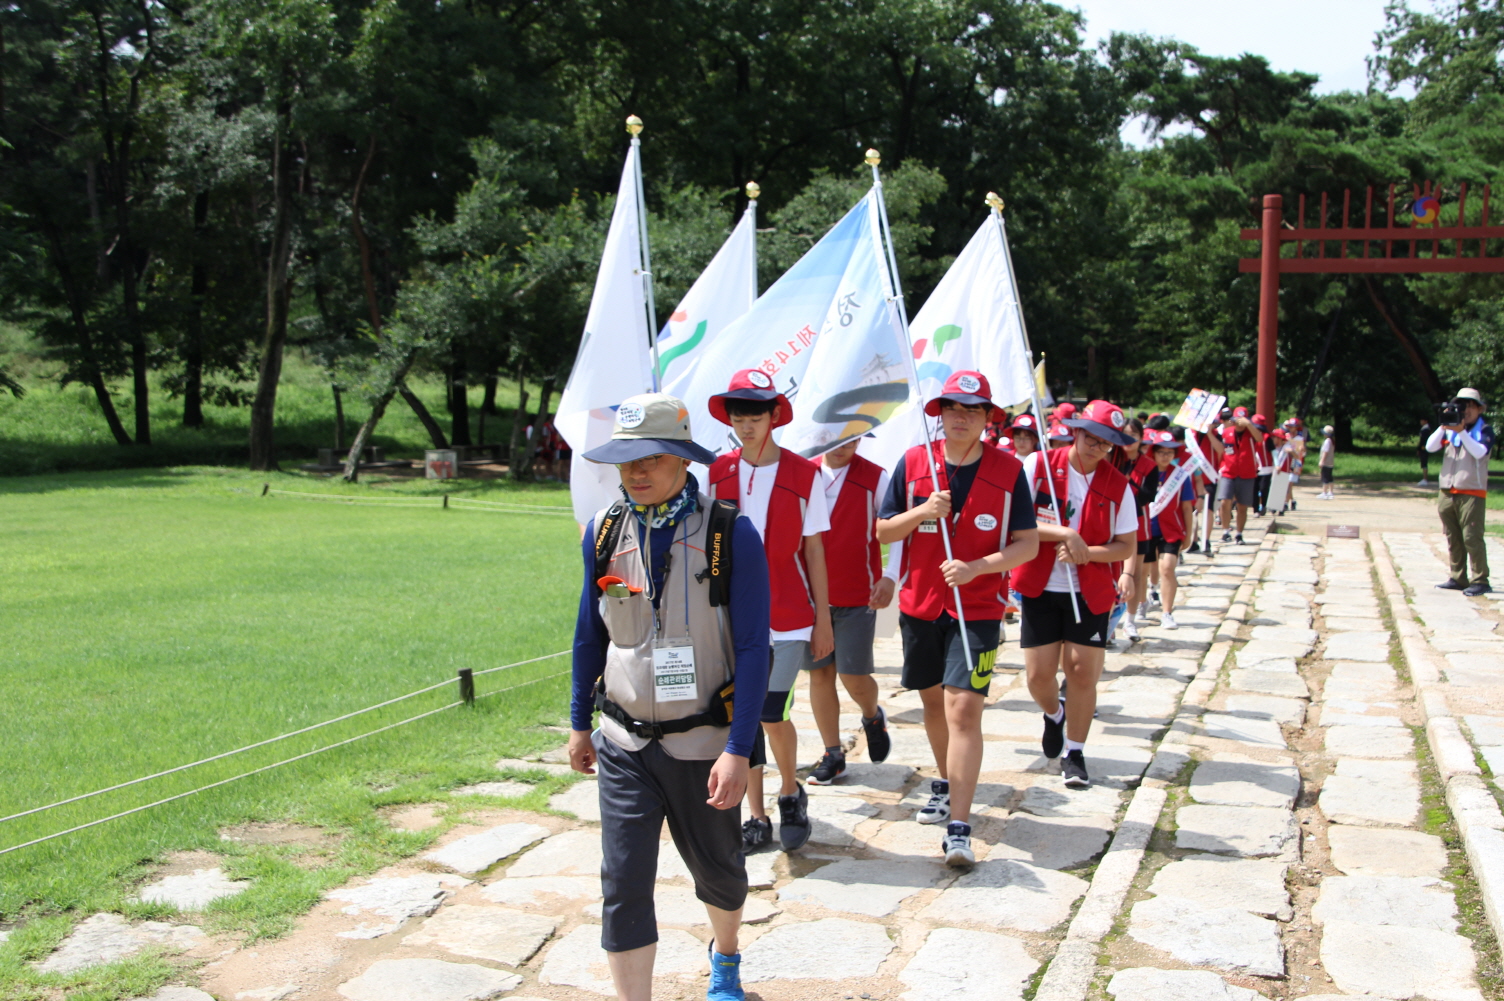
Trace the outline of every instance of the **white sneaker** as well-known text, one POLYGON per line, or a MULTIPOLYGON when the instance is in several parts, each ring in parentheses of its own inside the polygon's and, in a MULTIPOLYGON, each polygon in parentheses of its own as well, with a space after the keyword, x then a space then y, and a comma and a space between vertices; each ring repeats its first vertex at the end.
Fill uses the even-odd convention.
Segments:
POLYGON ((1178 624, 1171 613, 1167 612, 1162 614, 1160 626, 1168 630, 1173 630, 1178 629, 1178 624))
POLYGON ((1122 623, 1123 632, 1130 642, 1130 643, 1140 641, 1140 636, 1137 627, 1132 617, 1125 616, 1122 623))
POLYGON ((947 866, 969 867, 975 864, 975 856, 971 847, 971 828, 969 824, 953 821, 948 824, 946 833, 942 840, 942 848, 947 866))
POLYGON ((1422 480, 1418 481, 1417 486, 1423 488, 1428 486, 1428 480, 1423 478, 1422 480))
POLYGON ((948 787, 948 781, 936 779, 931 781, 932 793, 926 805, 918 811, 915 818, 919 824, 934 824, 949 821, 951 811, 948 787))
POLYGON ((1135 619, 1136 625, 1145 626, 1150 624, 1148 612, 1147 602, 1140 606, 1135 619))

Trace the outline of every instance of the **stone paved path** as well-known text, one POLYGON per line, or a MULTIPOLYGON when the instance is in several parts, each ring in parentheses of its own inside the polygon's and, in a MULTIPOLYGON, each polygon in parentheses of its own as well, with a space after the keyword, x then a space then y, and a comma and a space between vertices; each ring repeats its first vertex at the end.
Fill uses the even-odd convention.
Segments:
MULTIPOLYGON (((1177 632, 1147 627, 1144 642, 1110 654, 1087 752, 1093 788, 1069 792, 1039 752, 1040 717, 1022 683, 1015 627, 1002 651, 984 722, 986 748, 974 824, 979 865, 962 873, 940 863, 939 831, 912 821, 934 773, 915 694, 897 689, 898 640, 880 640, 881 679, 894 731, 894 752, 884 764, 866 764, 855 706, 842 706, 852 766, 836 786, 810 789, 815 835, 803 851, 752 856, 744 973, 750 993, 766 1001, 821 998, 994 999, 1161 1001, 1370 995, 1450 1001, 1481 999, 1478 953, 1456 906, 1472 871, 1438 834, 1452 830, 1432 754, 1417 755, 1417 726, 1448 734, 1432 692, 1396 668, 1396 631, 1366 542, 1284 535, 1183 565, 1177 632)), ((453 829, 429 853, 334 891, 284 939, 218 955, 199 971, 199 985, 216 998, 424 1001, 496 997, 582 1001, 612 994, 600 941, 599 837, 588 780, 555 797, 552 805, 575 816, 489 810, 485 822, 453 829)), ((1504 763, 1504 638, 1494 636, 1498 605, 1417 589, 1415 640, 1440 644, 1458 715, 1486 761, 1504 763)), ((708 927, 681 859, 666 839, 659 860, 657 997, 703 998, 708 927)), ((1435 576, 1433 539, 1392 536, 1385 543, 1406 580, 1435 576)), ((1504 819, 1474 798, 1469 816, 1499 839, 1501 911, 1504 907, 1504 819)), ((1445 789, 1456 810, 1470 790, 1491 800, 1475 764, 1445 789)), ((822 751, 801 695, 801 765, 822 751)), ((516 769, 556 764, 499 762, 509 783, 527 777, 516 769)), ((1432 735, 1432 744, 1459 761, 1469 753, 1432 735)))

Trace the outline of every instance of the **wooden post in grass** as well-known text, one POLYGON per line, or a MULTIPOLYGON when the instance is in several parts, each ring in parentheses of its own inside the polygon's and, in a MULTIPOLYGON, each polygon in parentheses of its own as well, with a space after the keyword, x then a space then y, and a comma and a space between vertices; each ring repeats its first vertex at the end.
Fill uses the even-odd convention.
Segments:
POLYGON ((458 670, 459 691, 461 700, 468 705, 473 705, 475 701, 475 689, 472 669, 464 668, 458 670))

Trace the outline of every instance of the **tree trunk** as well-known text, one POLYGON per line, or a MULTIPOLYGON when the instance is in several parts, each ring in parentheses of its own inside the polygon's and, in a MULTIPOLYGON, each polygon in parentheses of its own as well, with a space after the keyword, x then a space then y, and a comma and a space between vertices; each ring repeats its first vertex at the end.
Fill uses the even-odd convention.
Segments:
POLYGON ((1405 352, 1415 370, 1425 392, 1432 403, 1442 403, 1446 398, 1439 379, 1431 365, 1419 341, 1401 327, 1381 290, 1371 276, 1365 276, 1365 286, 1374 305, 1405 352))
POLYGON ((531 437, 525 431, 529 416, 527 406, 528 396, 522 371, 518 371, 519 402, 515 414, 511 431, 508 454, 510 475, 513 480, 523 481, 532 480, 532 462, 531 437))
POLYGON ((58 272, 67 300, 86 380, 93 389, 102 413, 112 434, 119 445, 128 446, 133 444, 119 417, 108 389, 105 385, 86 316, 82 295, 64 251, 60 233, 49 218, 45 223, 55 267, 58 272))
POLYGON ((1318 355, 1307 387, 1295 414, 1303 421, 1310 409, 1319 380, 1324 371, 1329 353, 1335 337, 1346 301, 1345 298, 1335 312, 1318 355))
POLYGON ((1346 451, 1354 447, 1351 412, 1349 408, 1344 407, 1338 409, 1333 418, 1334 440, 1336 448, 1346 451))
POLYGON ((290 299, 288 281, 291 245, 291 193, 284 139, 289 126, 290 113, 285 104, 279 111, 277 127, 274 132, 272 160, 275 204, 266 279, 266 325, 256 394, 252 404, 249 440, 250 466, 252 470, 268 471, 278 469, 273 436, 276 399, 283 359, 290 299))
POLYGON ((497 378, 494 373, 486 376, 483 381, 484 393, 480 411, 484 415, 495 416, 497 412, 495 403, 497 386, 497 378))
POLYGON ((207 227, 209 196, 207 191, 200 191, 195 198, 193 233, 193 257, 188 335, 184 353, 185 374, 182 424, 187 427, 198 428, 203 426, 202 396, 203 344, 203 306, 208 286, 208 272, 201 240, 207 227))
POLYGON ((363 227, 360 205, 368 170, 376 150, 376 138, 373 132, 369 139, 367 153, 358 176, 352 198, 352 225, 358 246, 364 291, 367 303, 369 318, 375 335, 381 336, 382 324, 372 265, 370 244, 363 227))
MULTIPOLYGON (((398 384, 397 390, 419 419, 430 436, 434 449, 446 449, 450 447, 441 427, 433 417, 419 397, 410 390, 403 381, 398 384)), ((404 380, 406 368, 410 368, 410 364, 404 368, 404 380)))
POLYGON ((452 363, 449 375, 448 395, 452 429, 451 439, 455 445, 473 445, 470 434, 468 396, 468 388, 465 382, 465 365, 457 356, 452 363))
POLYGON ((550 416, 549 407, 555 384, 555 377, 549 377, 541 384, 538 410, 534 413, 531 423, 535 430, 533 435, 535 439, 542 422, 550 416))
POLYGON ((342 394, 340 388, 337 384, 331 383, 331 388, 335 411, 334 438, 334 449, 344 449, 345 422, 342 402, 342 394))

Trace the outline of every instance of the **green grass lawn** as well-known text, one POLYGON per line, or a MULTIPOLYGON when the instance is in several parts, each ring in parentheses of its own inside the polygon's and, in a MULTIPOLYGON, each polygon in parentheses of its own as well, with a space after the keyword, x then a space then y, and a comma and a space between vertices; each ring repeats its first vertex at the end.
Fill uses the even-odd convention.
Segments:
MULTIPOLYGON (((506 482, 387 481, 351 486, 294 475, 174 468, 0 479, 0 590, 5 596, 0 817, 300 728, 453 677, 462 666, 479 670, 567 649, 578 595, 578 529, 567 513, 568 494, 556 485, 517 488, 506 482), (263 485, 360 499, 396 498, 403 506, 315 502, 262 491, 263 485), (543 508, 535 514, 439 504, 440 492, 543 508)), ((264 774, 0 857, 0 927, 19 928, 0 949, 0 998, 115 998, 160 983, 168 968, 150 955, 76 978, 36 975, 23 962, 44 955, 75 921, 101 909, 147 917, 163 910, 129 902, 152 862, 177 849, 223 852, 229 872, 255 880, 250 890, 212 910, 207 924, 253 937, 280 933, 328 887, 426 846, 435 835, 394 832, 377 814, 384 805, 440 799, 454 785, 497 777, 494 760, 559 744, 567 703, 566 656, 478 678, 479 701, 264 774), (328 851, 295 859, 298 849, 221 842, 218 831, 228 824, 281 820, 317 825, 334 833, 328 851), (488 698, 486 693, 530 681, 538 683, 488 698)), ((297 738, 152 782, 0 825, 0 849, 202 785, 450 703, 458 689, 448 684, 436 691, 297 738)), ((568 780, 552 779, 515 804, 536 807, 568 780)))
MULTIPOLYGON (((1338 452, 1335 461, 1335 474, 1339 483, 1394 483, 1412 485, 1419 482, 1421 470, 1413 445, 1359 445, 1355 449, 1338 452)), ((1490 464, 1490 494, 1486 505, 1492 509, 1504 509, 1504 461, 1493 459, 1490 464)), ((1313 442, 1309 449, 1302 482, 1320 480, 1316 457, 1319 449, 1319 442, 1313 442)), ((1429 466, 1429 481, 1434 487, 1441 468, 1441 454, 1432 454, 1429 466)))

